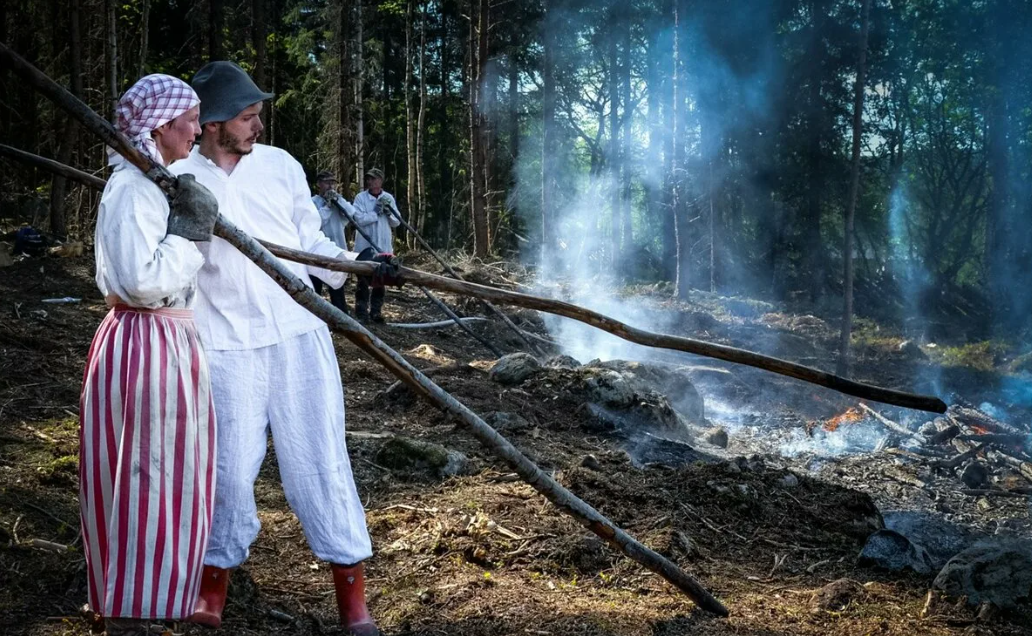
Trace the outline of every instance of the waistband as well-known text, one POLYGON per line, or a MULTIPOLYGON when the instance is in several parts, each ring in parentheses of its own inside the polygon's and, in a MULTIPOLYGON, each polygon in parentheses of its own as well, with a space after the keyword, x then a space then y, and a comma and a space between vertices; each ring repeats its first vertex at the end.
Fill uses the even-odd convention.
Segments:
POLYGON ((123 313, 128 312, 152 315, 162 317, 176 319, 185 319, 192 320, 194 315, 194 311, 190 309, 174 308, 157 308, 151 309, 149 308, 135 307, 119 303, 113 306, 112 311, 115 313, 123 313))

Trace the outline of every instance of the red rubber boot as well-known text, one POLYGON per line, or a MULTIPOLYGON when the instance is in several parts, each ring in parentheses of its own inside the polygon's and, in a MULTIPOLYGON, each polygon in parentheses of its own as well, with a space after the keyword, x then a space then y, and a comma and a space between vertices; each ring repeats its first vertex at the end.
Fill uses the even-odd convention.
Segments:
POLYGON ((230 575, 230 570, 205 565, 202 574, 201 586, 194 613, 187 621, 213 628, 220 628, 222 620, 222 614, 225 606, 230 575))
POLYGON ((353 636, 379 636, 380 633, 368 611, 365 598, 364 573, 364 567, 362 563, 351 566, 333 564, 331 565, 341 623, 353 636))

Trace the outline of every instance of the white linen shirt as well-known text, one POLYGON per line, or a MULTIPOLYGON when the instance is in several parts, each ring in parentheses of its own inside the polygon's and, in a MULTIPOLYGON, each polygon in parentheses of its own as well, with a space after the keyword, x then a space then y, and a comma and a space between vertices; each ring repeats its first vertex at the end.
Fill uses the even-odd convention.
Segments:
POLYGON ((189 308, 193 303, 197 286, 197 275, 205 261, 195 243, 176 235, 166 235, 170 208, 164 193, 137 168, 127 162, 119 162, 107 183, 101 197, 95 233, 96 282, 102 294, 109 299, 114 296, 120 301, 131 306, 151 309, 164 307, 189 308))
MULTIPOLYGON (((222 215, 252 237, 326 257, 353 260, 358 255, 339 248, 320 231, 320 216, 310 197, 310 192, 301 165, 284 150, 256 143, 251 153, 243 156, 229 174, 201 154, 197 146, 187 158, 173 163, 169 168, 175 175, 194 174, 198 182, 208 188, 216 198, 222 215)), ((199 245, 206 262, 198 274, 198 295, 195 310, 197 327, 203 344, 208 350, 249 350, 273 345, 324 326, 324 322, 295 302, 272 278, 225 240, 213 236, 212 242, 199 245)), ((311 287, 310 273, 334 288, 342 287, 346 274, 284 261, 288 268, 311 287)))
MULTIPOLYGON (((390 205, 396 209, 393 196, 382 190, 379 197, 375 197, 365 189, 356 196, 353 206, 356 210, 353 214, 357 226, 372 238, 378 249, 393 254, 393 240, 392 229, 399 226, 400 220, 390 212, 384 209, 384 214, 378 214, 376 207, 377 199, 384 199, 383 205, 390 205)), ((365 238, 361 232, 356 232, 354 248, 355 252, 360 252, 370 245, 365 238)))
MULTIPOLYGON (((335 206, 321 195, 316 195, 311 198, 320 213, 321 221, 321 231, 340 248, 348 250, 345 234, 345 229, 348 223, 347 217, 335 206)), ((344 197, 338 194, 337 201, 353 218, 355 214, 355 209, 344 197)))

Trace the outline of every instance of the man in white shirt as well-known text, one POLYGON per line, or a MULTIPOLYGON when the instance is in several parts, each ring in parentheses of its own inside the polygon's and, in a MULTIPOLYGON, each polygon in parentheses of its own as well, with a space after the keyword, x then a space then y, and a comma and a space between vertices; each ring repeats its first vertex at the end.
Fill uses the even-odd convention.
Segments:
MULTIPOLYGON (((341 249, 348 250, 345 232, 348 220, 338 205, 353 216, 354 209, 343 196, 336 192, 337 179, 331 171, 320 171, 316 177, 316 186, 318 193, 311 198, 318 209, 321 217, 321 231, 341 249)), ((321 296, 324 284, 329 288, 331 303, 346 313, 350 313, 346 298, 344 286, 337 288, 327 285, 316 276, 312 276, 312 282, 316 293, 321 296)))
MULTIPOLYGON (((217 238, 200 246, 206 262, 198 274, 197 327, 208 354, 218 426, 217 486, 212 526, 194 621, 214 627, 220 626, 230 569, 244 562, 260 529, 253 490, 271 429, 283 488, 315 555, 331 564, 342 623, 353 635, 370 636, 379 633, 366 607, 362 562, 372 554, 361 501, 356 490, 345 443, 343 394, 338 364, 327 325, 291 299, 272 279, 225 241, 217 238)), ((200 122, 203 130, 200 145, 187 157, 170 167, 175 174, 191 173, 216 196, 221 214, 254 237, 326 257, 353 259, 358 255, 340 248, 323 234, 301 165, 282 149, 256 143, 263 128, 259 115, 264 101, 273 95, 260 91, 243 69, 229 62, 211 62, 198 72, 192 83, 201 100, 200 122)), ((313 273, 333 287, 342 286, 343 274, 286 262, 305 283, 313 273)))
MULTIPOLYGON (((370 247, 379 252, 393 253, 393 237, 392 230, 400 225, 400 219, 396 216, 397 206, 393 196, 382 189, 384 174, 377 168, 372 168, 364 175, 365 189, 356 196, 353 206, 354 210, 353 217, 359 231, 356 234, 354 250, 359 253, 370 247), (371 245, 364 235, 368 235, 376 245, 371 245)), ((356 288, 356 317, 360 320, 364 321, 370 318, 375 322, 383 322, 382 309, 386 291, 382 286, 370 288, 370 279, 359 276, 356 288)))

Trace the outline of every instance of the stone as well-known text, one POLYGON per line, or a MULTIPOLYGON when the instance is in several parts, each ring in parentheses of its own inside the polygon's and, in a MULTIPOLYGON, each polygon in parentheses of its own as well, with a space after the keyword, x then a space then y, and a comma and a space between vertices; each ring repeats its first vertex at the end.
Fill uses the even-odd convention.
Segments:
POLYGON ((719 426, 713 427, 702 432, 702 439, 707 443, 720 448, 727 448, 729 441, 729 437, 725 428, 719 426))
POLYGON ((856 600, 866 596, 866 590, 860 583, 854 580, 844 578, 829 583, 815 593, 811 600, 811 607, 815 611, 841 612, 856 600))
POLYGON ((541 363, 532 355, 522 352, 518 352, 504 356, 496 361, 489 372, 490 378, 501 384, 508 385, 518 385, 537 373, 541 370, 541 363))
POLYGON ((981 489, 989 486, 990 471, 984 464, 978 461, 972 461, 966 465, 961 474, 961 480, 968 488, 975 489, 981 489))
POLYGON ((880 568, 895 572, 909 569, 924 575, 931 574, 934 570, 931 558, 923 547, 914 543, 905 536, 893 530, 883 529, 877 531, 870 535, 859 556, 860 565, 880 568))
POLYGON ((376 462, 389 469, 412 472, 430 471, 441 477, 455 476, 468 473, 471 465, 467 457, 460 452, 448 449, 439 444, 403 437, 394 437, 384 442, 376 454, 376 462))
POLYGON ((1011 608, 1032 596, 1032 551, 1027 544, 1015 542, 983 543, 969 547, 956 555, 942 568, 933 583, 934 587, 953 597, 966 597, 969 605, 975 606, 988 602, 1002 608, 1011 608))
POLYGON ((582 366, 581 363, 571 356, 562 354, 552 356, 547 359, 544 364, 545 368, 560 369, 574 369, 582 366))
POLYGON ((602 468, 598 460, 594 455, 588 454, 582 458, 581 463, 580 461, 581 466, 589 469, 595 471, 600 471, 602 468))
POLYGON ((490 413, 485 416, 485 421, 496 430, 500 432, 522 432, 532 428, 532 424, 520 415, 508 412, 500 412, 496 411, 490 413))
POLYGON ((780 486, 787 489, 791 489, 795 488, 799 486, 799 480, 797 476, 792 473, 788 473, 781 478, 778 482, 780 486))

